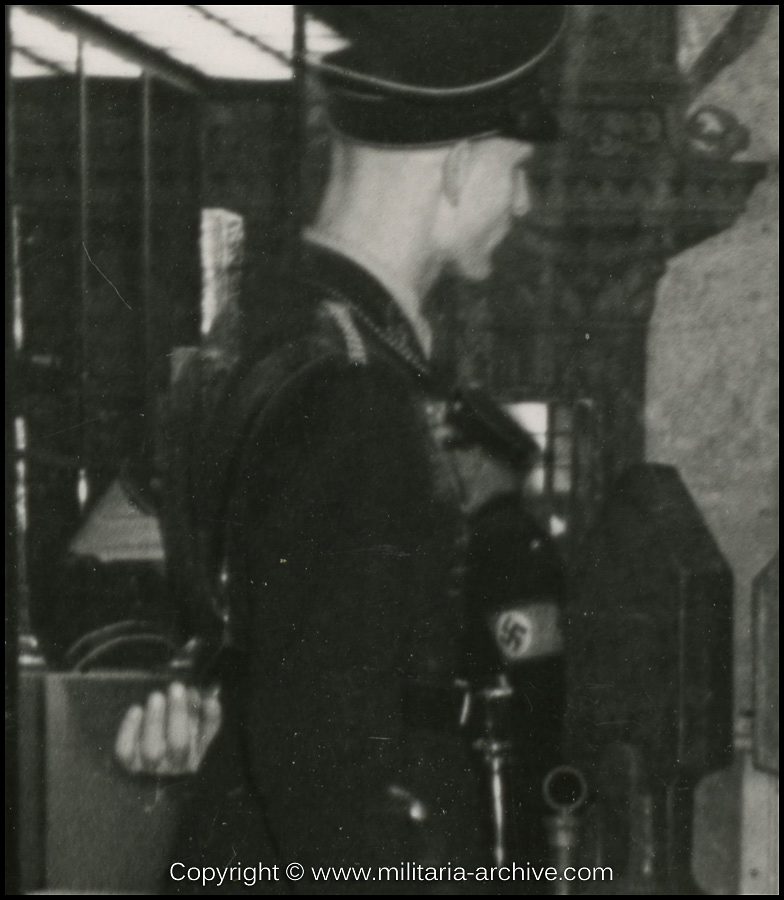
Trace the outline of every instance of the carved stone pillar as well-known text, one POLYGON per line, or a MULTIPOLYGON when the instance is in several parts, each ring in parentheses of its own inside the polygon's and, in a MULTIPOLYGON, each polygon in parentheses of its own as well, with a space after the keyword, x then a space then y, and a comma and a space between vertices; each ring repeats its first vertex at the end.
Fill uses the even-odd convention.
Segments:
MULTIPOLYGON (((499 251, 495 275, 483 286, 447 285, 435 300, 440 359, 464 380, 482 384, 502 400, 524 397, 582 402, 590 410, 593 435, 591 484, 581 499, 581 517, 587 520, 611 483, 629 464, 644 459, 643 420, 647 330, 657 287, 668 257, 729 226, 740 213, 751 190, 765 170, 760 164, 736 163, 692 141, 694 124, 685 121, 689 91, 676 66, 676 7, 574 6, 560 87, 561 141, 539 150, 532 172, 536 201, 533 211, 499 251)), ((722 146, 737 149, 737 139, 722 146)))

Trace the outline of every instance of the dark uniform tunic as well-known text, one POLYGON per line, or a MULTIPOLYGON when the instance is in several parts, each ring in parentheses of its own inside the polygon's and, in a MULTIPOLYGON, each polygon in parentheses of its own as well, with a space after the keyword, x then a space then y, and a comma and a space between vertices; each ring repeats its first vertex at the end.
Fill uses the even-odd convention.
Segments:
MULTIPOLYGON (((248 350, 213 430, 233 454, 227 499, 215 530, 228 580, 230 642, 237 651, 223 674, 224 728, 201 773, 176 858, 185 864, 210 866, 303 863, 307 875, 300 881, 260 882, 248 890, 264 893, 322 893, 481 892, 475 883, 313 882, 310 866, 460 865, 469 870, 487 860, 479 782, 469 741, 459 731, 464 612, 461 580, 466 524, 460 509, 460 482, 438 440, 434 420, 444 401, 410 325, 391 296, 374 277, 341 254, 306 244, 299 268, 287 289, 296 312, 275 346, 248 350)), ((206 450, 198 465, 209 471, 218 464, 206 450)), ((235 881, 222 890, 236 894, 242 887, 235 881)), ((195 888, 184 880, 174 890, 195 888)))

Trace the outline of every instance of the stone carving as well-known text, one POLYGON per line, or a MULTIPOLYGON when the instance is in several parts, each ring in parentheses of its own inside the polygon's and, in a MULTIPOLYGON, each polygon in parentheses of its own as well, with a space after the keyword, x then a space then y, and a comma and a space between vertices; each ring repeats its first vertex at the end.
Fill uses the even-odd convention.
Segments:
POLYGON ((750 140, 749 130, 731 113, 713 105, 707 105, 699 108, 689 116, 686 126, 686 134, 690 148, 695 152, 717 159, 729 159, 737 153, 747 148, 750 140))

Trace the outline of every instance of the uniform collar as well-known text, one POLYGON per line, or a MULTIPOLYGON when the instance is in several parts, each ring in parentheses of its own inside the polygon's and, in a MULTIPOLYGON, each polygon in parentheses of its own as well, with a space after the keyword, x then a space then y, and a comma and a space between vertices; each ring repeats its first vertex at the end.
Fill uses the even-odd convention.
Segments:
POLYGON ((417 355, 427 360, 431 344, 431 333, 429 325, 419 313, 420 299, 412 288, 404 283, 380 261, 363 249, 341 239, 314 229, 306 229, 304 233, 306 255, 312 255, 315 250, 320 269, 324 263, 332 274, 348 280, 344 285, 357 293, 349 293, 346 298, 353 303, 356 297, 369 299, 369 309, 362 311, 371 316, 376 327, 392 330, 397 338, 405 331, 407 343, 413 341, 417 355), (349 262, 356 272, 350 273, 344 265, 336 263, 349 262), (322 251, 327 251, 333 259, 328 264, 322 251))

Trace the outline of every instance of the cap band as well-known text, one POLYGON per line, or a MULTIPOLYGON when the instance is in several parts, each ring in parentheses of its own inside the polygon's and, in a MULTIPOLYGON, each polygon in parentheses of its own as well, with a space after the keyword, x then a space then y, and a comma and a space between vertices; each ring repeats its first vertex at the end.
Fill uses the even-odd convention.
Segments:
POLYGON ((552 111, 541 99, 526 103, 513 99, 506 93, 493 99, 485 97, 457 102, 441 103, 408 97, 394 97, 344 89, 328 94, 328 108, 330 120, 337 131, 361 141, 385 145, 434 145, 482 135, 498 134, 518 139, 538 142, 555 140, 558 136, 558 123, 552 111))

